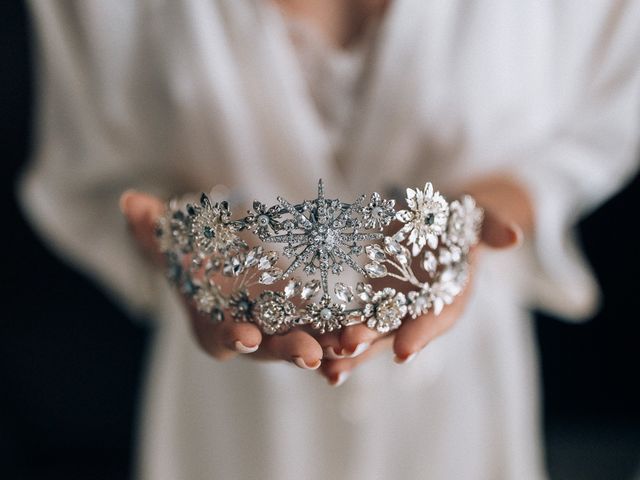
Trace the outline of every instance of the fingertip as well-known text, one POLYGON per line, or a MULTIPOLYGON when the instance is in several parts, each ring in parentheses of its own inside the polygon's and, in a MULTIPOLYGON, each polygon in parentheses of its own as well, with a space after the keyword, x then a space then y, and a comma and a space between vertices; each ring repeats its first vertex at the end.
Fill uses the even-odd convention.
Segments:
POLYGON ((481 235, 482 242, 488 246, 495 249, 500 249, 515 248, 522 244, 524 235, 522 228, 515 222, 511 221, 507 221, 491 213, 486 213, 481 235))
POLYGON ((236 340, 234 343, 235 350, 239 353, 243 354, 247 354, 254 353, 260 347, 257 344, 253 346, 248 346, 244 344, 239 340, 236 340))
POLYGON ((299 356, 294 356, 291 361, 298 367, 305 370, 316 370, 320 367, 322 363, 321 359, 318 359, 314 362, 309 362, 303 358, 299 356))
POLYGON ((416 318, 405 328, 399 330, 394 339, 393 347, 395 363, 402 364, 407 363, 412 360, 417 354, 425 348, 432 339, 435 334, 431 326, 429 320, 423 317, 416 318))
POLYGON ((366 325, 361 324, 346 328, 341 335, 340 342, 341 340, 342 349, 340 353, 342 356, 352 358, 365 352, 371 344, 379 335, 377 332, 367 327, 366 325))
POLYGON ((248 323, 237 323, 233 322, 226 326, 223 331, 224 344, 229 348, 243 354, 252 353, 258 349, 262 340, 262 335, 260 331, 255 325, 248 323))
POLYGON ((121 213, 127 217, 130 215, 130 211, 131 207, 130 204, 131 200, 138 192, 133 189, 128 189, 122 193, 119 199, 119 206, 121 213))
POLYGON ((350 372, 346 370, 344 370, 334 375, 328 376, 327 380, 330 386, 334 387, 338 387, 345 383, 345 382, 348 378, 350 376, 350 372))
POLYGON ((510 231, 511 237, 511 243, 510 247, 515 248, 519 248, 524 242, 524 233, 522 228, 516 222, 511 222, 508 227, 510 231))
POLYGON ((395 354, 393 359, 396 364, 406 364, 410 362, 417 356, 418 353, 419 352, 415 351, 409 354, 395 354))

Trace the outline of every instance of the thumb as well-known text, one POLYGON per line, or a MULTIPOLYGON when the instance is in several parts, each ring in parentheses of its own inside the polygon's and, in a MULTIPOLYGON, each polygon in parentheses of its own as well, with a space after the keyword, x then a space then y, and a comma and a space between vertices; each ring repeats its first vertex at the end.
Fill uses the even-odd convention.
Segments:
POLYGON ((149 254, 157 261, 162 258, 157 245, 155 234, 157 220, 163 213, 165 209, 164 202, 154 196, 132 190, 128 190, 121 195, 119 203, 120 208, 128 223, 133 236, 140 247, 149 254))
POLYGON ((484 220, 483 221, 481 235, 481 242, 492 248, 499 249, 504 249, 519 246, 523 240, 523 232, 521 227, 514 222, 505 220, 499 217, 489 210, 485 210, 484 220))

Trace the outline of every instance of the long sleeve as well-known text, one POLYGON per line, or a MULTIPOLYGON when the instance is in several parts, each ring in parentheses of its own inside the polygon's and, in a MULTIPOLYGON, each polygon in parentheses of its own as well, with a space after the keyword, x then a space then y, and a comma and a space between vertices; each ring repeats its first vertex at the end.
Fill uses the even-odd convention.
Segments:
POLYGON ((164 288, 161 276, 143 257, 130 239, 118 205, 119 194, 128 188, 136 188, 162 195, 167 194, 169 136, 166 119, 171 117, 161 110, 163 103, 156 101, 160 92, 152 78, 155 67, 144 36, 144 18, 138 10, 143 2, 127 2, 108 5, 100 1, 66 2, 35 0, 30 5, 38 37, 36 55, 37 91, 34 157, 19 183, 20 200, 27 216, 56 252, 88 274, 134 314, 151 314, 159 287, 164 288))
MULTIPOLYGON (((576 319, 592 314, 599 300, 599 290, 578 248, 574 227, 580 217, 591 210, 622 186, 636 168, 640 133, 640 13, 640 2, 601 2, 597 9, 574 5, 558 16, 562 28, 558 28, 556 67, 558 96, 571 96, 570 108, 551 138, 512 170, 530 191, 536 210, 535 238, 524 249, 530 269, 535 273, 526 275, 530 302, 536 307, 554 312, 570 319, 576 319), (585 42, 586 32, 595 32, 591 42, 585 42)), ((615 232, 611 232, 613 249, 615 249, 615 232)))

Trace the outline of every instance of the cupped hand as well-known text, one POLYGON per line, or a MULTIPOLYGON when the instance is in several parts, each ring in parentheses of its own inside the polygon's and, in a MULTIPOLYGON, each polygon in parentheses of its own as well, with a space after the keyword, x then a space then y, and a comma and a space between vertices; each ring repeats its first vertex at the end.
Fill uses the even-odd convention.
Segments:
MULTIPOLYGON (((470 278, 465 290, 437 316, 432 311, 414 319, 406 317, 398 329, 388 334, 383 335, 363 324, 347 327, 337 336, 322 337, 318 339, 324 347, 327 361, 323 362, 320 373, 325 376, 330 384, 336 386, 342 384, 354 369, 380 352, 392 348, 395 355, 394 360, 400 364, 410 361, 433 340, 451 328, 464 311, 473 285, 473 272, 477 259, 483 248, 506 249, 519 244, 522 238, 522 231, 515 223, 501 219, 490 210, 485 209, 485 215, 479 243, 470 254, 470 278)), ((404 287, 392 279, 383 279, 375 285, 376 289, 389 286, 401 291, 404 287)))
MULTIPOLYGON (((193 333, 198 344, 206 353, 219 360, 228 360, 240 354, 256 360, 282 360, 290 362, 303 369, 314 370, 321 366, 323 352, 320 343, 310 334, 298 328, 282 335, 263 335, 257 326, 250 323, 236 323, 226 311, 224 321, 214 324, 208 316, 199 312, 191 299, 182 295, 182 300, 186 308, 193 333)), ((144 193, 128 191, 121 195, 120 207, 128 222, 132 236, 145 255, 161 269, 164 265, 164 258, 157 245, 155 234, 157 220, 164 213, 165 203, 158 198, 144 193)), ((221 283, 229 280, 221 277, 221 283)))

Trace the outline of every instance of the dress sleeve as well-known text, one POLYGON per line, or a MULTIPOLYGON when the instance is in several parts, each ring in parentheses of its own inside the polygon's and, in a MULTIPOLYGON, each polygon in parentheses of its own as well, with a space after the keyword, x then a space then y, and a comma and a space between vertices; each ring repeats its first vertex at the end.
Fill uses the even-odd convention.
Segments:
POLYGON ((144 37, 147 29, 139 9, 144 2, 119 2, 115 4, 92 0, 73 2, 50 0, 32 0, 30 4, 37 41, 35 64, 37 92, 35 114, 35 141, 31 161, 19 181, 18 190, 19 199, 26 216, 54 250, 93 279, 134 315, 152 316, 159 290, 166 288, 161 274, 146 261, 131 240, 118 206, 119 195, 126 189, 134 188, 165 196, 170 175, 166 153, 169 149, 168 115, 158 98, 162 93, 151 79, 154 74, 153 56, 144 37))
MULTIPOLYGON (((593 313, 599 302, 599 289, 580 252, 574 227, 579 219, 620 188, 636 169, 640 126, 640 2, 601 2, 600 12, 578 5, 559 17, 561 22, 571 23, 572 27, 559 29, 566 34, 558 39, 558 94, 575 96, 569 112, 546 145, 513 168, 513 174, 529 189, 536 211, 535 235, 523 248, 527 268, 535 273, 526 277, 532 280, 526 287, 529 304, 570 319, 580 319, 593 313), (583 41, 588 32, 595 32, 591 43, 583 41)), ((615 232, 611 232, 613 249, 615 247, 615 232)))

